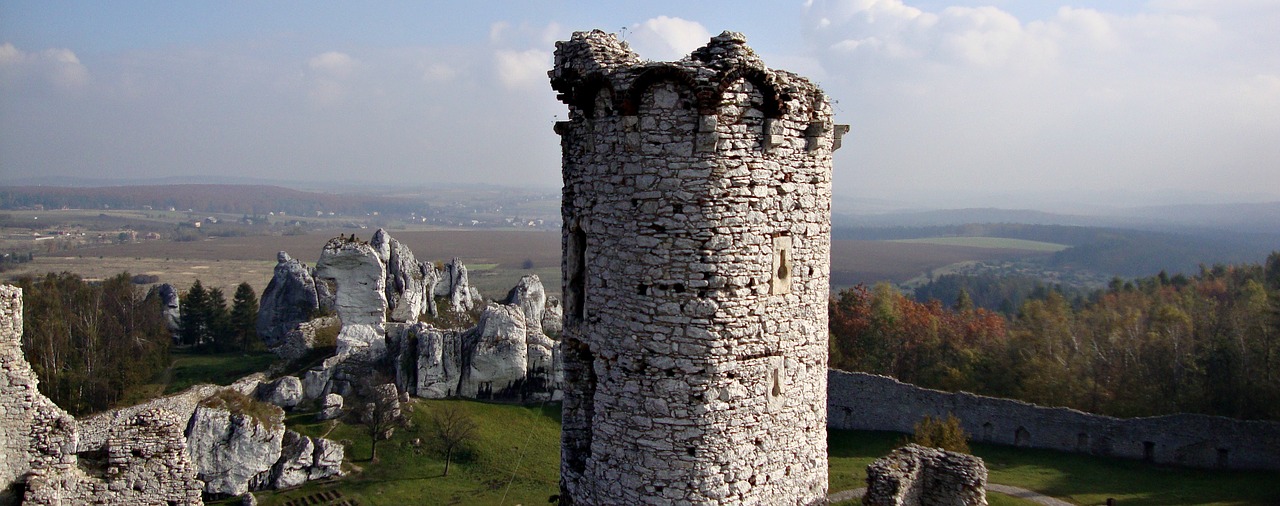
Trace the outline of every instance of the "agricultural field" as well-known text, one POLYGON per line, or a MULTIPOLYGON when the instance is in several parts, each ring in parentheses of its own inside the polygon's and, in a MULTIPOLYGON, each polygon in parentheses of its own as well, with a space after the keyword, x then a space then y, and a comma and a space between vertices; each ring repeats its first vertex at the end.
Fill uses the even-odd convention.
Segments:
MULTIPOLYGON (((1052 252, 1008 245, 996 247, 994 242, 981 246, 958 244, 942 244, 923 240, 910 242, 881 240, 832 240, 831 283, 833 291, 863 283, 868 285, 883 281, 901 283, 936 269, 965 262, 1000 262, 1048 257, 1052 252)), ((992 241, 1007 241, 1004 239, 992 239, 992 241)))
MULTIPOLYGON (((156 241, 84 247, 50 256, 37 255, 33 261, 20 265, 5 273, 6 278, 66 271, 92 279, 100 279, 125 271, 135 274, 155 274, 160 282, 186 288, 197 278, 208 287, 219 287, 231 294, 238 283, 247 281, 260 293, 273 275, 277 252, 284 251, 308 265, 314 265, 327 241, 335 236, 355 234, 357 238, 368 240, 374 231, 334 229, 301 235, 211 237, 203 240, 186 242, 156 241)), ((392 237, 408 245, 420 261, 445 262, 456 256, 468 267, 472 282, 487 298, 501 298, 524 274, 539 274, 550 294, 558 294, 560 282, 560 238, 558 233, 541 231, 449 230, 390 230, 392 237)))
MULTIPOLYGON (((337 235, 352 235, 368 241, 374 230, 329 229, 305 234, 291 235, 214 237, 189 242, 158 241, 88 246, 47 256, 37 254, 34 261, 19 266, 4 274, 9 279, 25 274, 70 271, 95 280, 125 271, 136 274, 155 274, 163 281, 184 288, 196 279, 230 293, 239 282, 247 281, 260 293, 271 277, 277 252, 282 250, 312 266, 326 242, 337 235)), ((410 247, 419 260, 445 262, 457 255, 468 267, 472 282, 486 298, 501 298, 524 274, 538 274, 551 296, 560 292, 560 238, 558 232, 502 230, 389 230, 392 236, 410 247)), ((998 262, 1044 257, 1052 253, 1043 242, 982 238, 966 244, 945 244, 946 240, 894 241, 834 240, 832 246, 832 289, 837 290, 861 283, 872 284, 882 281, 900 283, 946 266, 970 262, 998 262)))
POLYGON ((1061 251, 1071 246, 1063 244, 1010 238, 974 236, 966 237, 959 236, 955 237, 939 237, 916 239, 901 239, 890 241, 915 244, 930 244, 973 247, 978 248, 1021 250, 1043 252, 1054 252, 1061 251))

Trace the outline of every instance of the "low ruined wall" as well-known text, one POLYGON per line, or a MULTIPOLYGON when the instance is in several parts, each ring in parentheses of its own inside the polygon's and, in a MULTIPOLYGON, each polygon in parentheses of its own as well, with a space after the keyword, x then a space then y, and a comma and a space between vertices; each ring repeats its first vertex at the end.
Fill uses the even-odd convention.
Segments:
POLYGON ((830 370, 828 380, 828 427, 836 429, 897 431, 909 433, 922 417, 954 414, 974 441, 1143 460, 1160 463, 1206 468, 1257 469, 1280 470, 1280 422, 1244 421, 1215 416, 1184 414, 1126 419, 1091 414, 1067 408, 1049 408, 1019 401, 981 396, 968 393, 951 393, 917 387, 885 376, 830 370))
POLYGON ((259 384, 267 379, 264 373, 255 373, 238 380, 228 387, 206 384, 199 384, 175 394, 150 400, 141 404, 114 409, 94 414, 77 421, 79 434, 76 451, 81 452, 97 451, 105 445, 113 427, 133 419, 141 413, 155 409, 161 409, 171 412, 184 422, 182 428, 186 428, 185 421, 191 418, 199 402, 226 388, 230 388, 246 395, 254 395, 259 384))
POLYGON ((909 444, 875 461, 867 467, 867 489, 862 502, 867 506, 987 506, 985 490, 988 474, 983 459, 970 455, 909 444))

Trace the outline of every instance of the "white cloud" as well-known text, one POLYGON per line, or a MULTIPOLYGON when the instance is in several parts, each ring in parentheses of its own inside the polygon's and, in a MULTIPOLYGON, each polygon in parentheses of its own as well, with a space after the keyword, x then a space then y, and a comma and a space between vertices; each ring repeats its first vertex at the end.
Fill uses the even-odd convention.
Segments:
POLYGON ((313 70, 338 79, 349 77, 353 73, 359 63, 349 55, 341 52, 329 51, 315 56, 308 60, 308 66, 313 70))
POLYGON ((866 192, 946 195, 957 187, 980 191, 990 187, 1009 193, 1080 189, 1099 186, 1156 188, 1205 182, 1208 191, 1245 192, 1260 186, 1280 187, 1280 175, 1259 177, 1259 167, 1274 167, 1280 160, 1261 138, 1280 138, 1275 70, 1280 67, 1280 34, 1257 19, 1277 20, 1280 3, 1164 0, 1131 14, 1113 14, 1093 9, 1064 7, 1045 19, 1025 21, 997 7, 950 7, 929 11, 910 6, 911 0, 814 0, 805 10, 806 36, 822 69, 827 91, 842 101, 837 111, 853 112, 854 133, 839 157, 855 157, 853 164, 865 168, 859 185, 866 192))
POLYGON ((494 53, 497 75, 502 84, 509 89, 523 88, 534 86, 546 86, 547 72, 552 64, 552 56, 549 52, 535 49, 523 50, 525 51, 505 50, 498 50, 494 53))
POLYGON ((61 48, 51 48, 36 52, 26 52, 9 43, 0 45, 0 79, 7 81, 15 79, 35 79, 44 81, 64 89, 78 88, 89 82, 89 72, 72 50, 61 48))
POLYGON ((686 56, 694 50, 707 44, 712 36, 701 23, 676 17, 659 16, 631 26, 633 33, 626 39, 641 57, 661 61, 677 60, 686 56))

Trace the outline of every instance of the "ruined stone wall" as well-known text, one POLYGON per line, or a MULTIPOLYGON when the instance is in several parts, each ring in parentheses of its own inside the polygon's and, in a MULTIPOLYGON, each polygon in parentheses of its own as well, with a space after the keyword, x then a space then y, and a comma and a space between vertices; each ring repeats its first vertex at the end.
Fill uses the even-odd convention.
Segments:
POLYGON ((128 416, 114 418, 108 423, 80 423, 39 392, 37 379, 21 349, 22 321, 21 289, 0 284, 0 450, 0 504, 14 504, 24 499, 31 504, 200 504, 200 487, 187 457, 182 420, 168 411, 139 409, 129 411, 128 416))
POLYGON ((1280 422, 1245 421, 1207 415, 1181 414, 1141 418, 1123 419, 1091 414, 1067 408, 1049 408, 1014 400, 987 397, 966 393, 951 393, 917 387, 885 376, 830 370, 827 401, 830 427, 835 429, 878 430, 909 432, 922 417, 954 414, 974 441, 1048 449, 1093 455, 1147 460, 1152 462, 1206 468, 1257 469, 1280 470, 1280 422))
POLYGON ((76 426, 74 418, 58 407, 38 391, 38 380, 22 352, 21 339, 23 326, 21 289, 12 286, 0 285, 0 504, 17 503, 19 485, 33 468, 75 462, 76 426))
POLYGON ((985 490, 988 474, 983 459, 970 455, 910 444, 895 450, 885 457, 878 459, 867 467, 867 488, 862 504, 869 506, 983 506, 987 504, 985 490))
POLYGON ((558 43, 551 82, 569 108, 569 120, 556 124, 563 145, 563 283, 565 324, 562 339, 565 386, 562 441, 562 501, 574 504, 807 504, 824 502, 827 488, 826 412, 827 309, 830 235, 831 153, 839 139, 826 96, 810 82, 789 72, 767 69, 739 34, 724 33, 680 62, 645 62, 611 34, 576 32, 570 41, 558 43))
POLYGON ((186 419, 160 408, 153 408, 139 413, 110 428, 110 434, 100 451, 82 454, 74 461, 35 469, 27 482, 24 505, 99 504, 166 505, 203 505, 201 492, 205 484, 196 478, 196 470, 187 457, 187 446, 183 431, 186 419))

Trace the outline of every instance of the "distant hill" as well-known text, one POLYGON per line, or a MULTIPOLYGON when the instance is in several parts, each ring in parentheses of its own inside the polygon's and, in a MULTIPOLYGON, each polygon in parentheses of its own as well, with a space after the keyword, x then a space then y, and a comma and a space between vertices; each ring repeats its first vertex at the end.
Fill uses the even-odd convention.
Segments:
POLYGON ((832 238, 839 240, 896 240, 947 237, 992 237, 1064 244, 1071 247, 1053 254, 1045 260, 1047 267, 1079 269, 1110 275, 1130 277, 1152 275, 1162 270, 1172 273, 1195 273, 1201 264, 1261 262, 1272 250, 1280 250, 1280 233, 1249 233, 1204 227, 1179 226, 1166 231, 1129 228, 1009 223, 969 223, 952 225, 874 227, 870 226, 835 226, 832 238))
POLYGON ((139 209, 149 206, 157 210, 173 209, 201 212, 258 215, 283 211, 294 216, 305 216, 320 212, 341 214, 392 213, 422 212, 428 206, 419 200, 405 198, 308 192, 267 185, 177 184, 165 185, 141 185, 94 187, 36 186, 0 186, 0 209, 30 208, 38 205, 48 209, 70 208, 83 209, 139 209))
POLYGON ((833 215, 833 226, 838 227, 929 227, 971 224, 1019 224, 1117 228, 1162 231, 1186 231, 1227 230, 1245 233, 1280 234, 1280 202, 1258 203, 1198 204, 1151 206, 1092 210, 1086 214, 1064 214, 1025 209, 973 208, 875 213, 842 213, 833 215))

